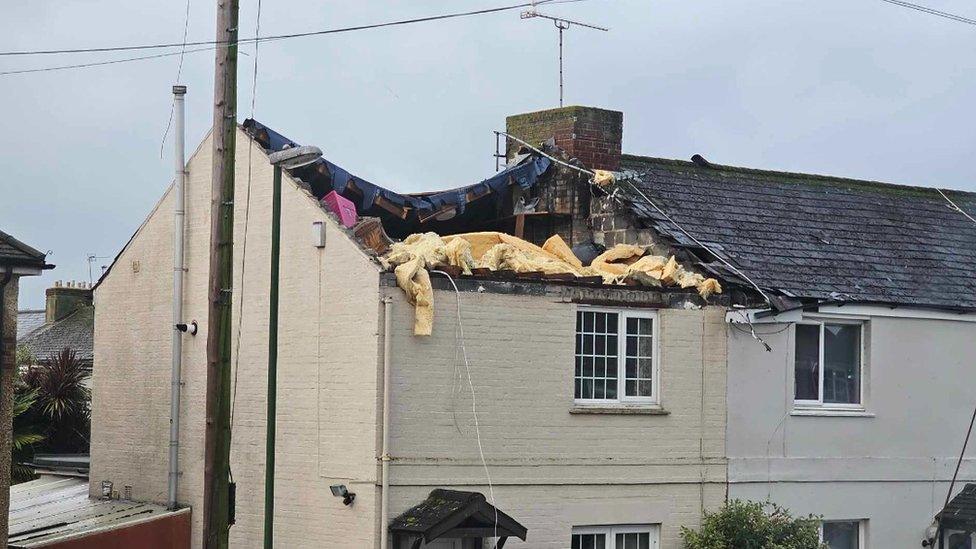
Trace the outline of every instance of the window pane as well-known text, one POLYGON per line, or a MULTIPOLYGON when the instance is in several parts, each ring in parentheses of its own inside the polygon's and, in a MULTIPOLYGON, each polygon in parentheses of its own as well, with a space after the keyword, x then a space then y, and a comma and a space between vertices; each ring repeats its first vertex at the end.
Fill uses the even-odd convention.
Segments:
POLYGON ((860 340, 861 327, 856 325, 824 324, 824 402, 831 403, 860 404, 860 366, 861 362, 860 351, 861 344, 860 340))
POLYGON ((859 544, 859 525, 858 521, 851 521, 847 522, 825 522, 823 525, 823 541, 827 544, 830 549, 860 549, 859 544))
POLYGON ((626 353, 625 384, 626 396, 637 397, 652 397, 653 349, 653 319, 647 318, 628 318, 628 332, 626 336, 626 353))
POLYGON ((600 399, 617 398, 617 331, 618 313, 596 312, 578 312, 576 336, 579 340, 577 345, 574 395, 575 399, 600 399))
POLYGON ((572 549, 606 549, 606 534, 572 534, 572 549))
POLYGON ((640 533, 634 532, 636 533, 617 533, 615 537, 615 549, 649 549, 650 545, 650 534, 646 532, 640 533))
POLYGON ((796 324, 795 358, 795 400, 819 400, 819 381, 820 325, 796 324))

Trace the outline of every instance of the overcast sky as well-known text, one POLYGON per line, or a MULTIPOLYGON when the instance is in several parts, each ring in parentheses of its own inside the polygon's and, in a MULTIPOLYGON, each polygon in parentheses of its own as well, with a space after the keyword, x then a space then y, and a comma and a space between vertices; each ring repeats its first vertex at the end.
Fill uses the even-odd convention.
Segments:
MULTIPOLYGON (((612 28, 609 34, 572 27, 565 36, 566 102, 623 110, 625 152, 686 159, 696 152, 717 163, 838 175, 920 185, 975 190, 973 93, 976 88, 976 28, 874 0, 590 0, 545 7, 543 11, 612 28)), ((401 191, 439 189, 477 181, 493 173, 494 129, 503 129, 505 115, 557 106, 557 33, 550 21, 520 19, 517 11, 472 18, 270 43, 260 46, 256 118, 295 140, 320 146, 328 159, 373 182, 401 191)), ((96 254, 95 278, 140 224, 172 178, 171 144, 159 155, 179 60, 168 58, 89 69, 0 77, 0 228, 51 255, 56 270, 22 282, 21 306, 43 307, 43 290, 57 279, 89 280, 87 255, 96 254)), ((5 3, 0 21, 0 50, 64 48, 181 41, 185 6, 180 0, 35 0, 5 3)), ((263 3, 262 35, 315 30, 505 5, 506 0, 365 0, 349 1, 296 0, 263 3)), ((187 54, 182 81, 189 85, 187 151, 192 151, 211 125, 213 52, 187 54)), ((212 40, 215 13, 214 0, 191 0, 189 40, 212 40)), ((121 55, 0 58, 0 71, 126 57, 121 55)), ((240 120, 249 115, 253 46, 240 59, 240 120)), ((918 0, 931 7, 976 18, 976 7, 962 0, 918 0)), ((241 36, 254 35, 256 1, 241 0, 241 36)))

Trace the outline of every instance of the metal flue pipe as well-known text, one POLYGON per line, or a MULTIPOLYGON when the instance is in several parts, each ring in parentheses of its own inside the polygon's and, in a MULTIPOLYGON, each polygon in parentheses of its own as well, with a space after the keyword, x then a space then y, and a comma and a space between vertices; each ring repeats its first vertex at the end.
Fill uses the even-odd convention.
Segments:
POLYGON ((173 224, 173 286, 172 309, 172 353, 169 456, 168 481, 168 507, 176 510, 179 473, 179 449, 182 352, 182 341, 183 333, 178 327, 183 321, 184 236, 185 218, 185 117, 184 98, 187 86, 173 85, 175 129, 174 136, 175 177, 173 191, 174 211, 173 224))

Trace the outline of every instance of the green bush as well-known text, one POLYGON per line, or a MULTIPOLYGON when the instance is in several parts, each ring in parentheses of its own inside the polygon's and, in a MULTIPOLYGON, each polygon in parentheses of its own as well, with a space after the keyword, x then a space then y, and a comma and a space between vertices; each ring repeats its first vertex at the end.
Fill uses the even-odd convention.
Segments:
POLYGON ((827 549, 826 545, 821 543, 819 533, 820 518, 812 515, 805 517, 793 517, 789 511, 769 502, 760 503, 736 500, 732 500, 722 509, 713 513, 706 513, 700 529, 696 531, 683 527, 681 534, 687 549, 827 549))

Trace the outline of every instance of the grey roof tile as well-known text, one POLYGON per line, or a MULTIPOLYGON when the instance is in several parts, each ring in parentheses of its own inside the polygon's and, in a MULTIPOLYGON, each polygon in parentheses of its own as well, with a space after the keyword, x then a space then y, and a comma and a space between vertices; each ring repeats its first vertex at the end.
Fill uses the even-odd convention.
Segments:
MULTIPOLYGON (((765 290, 787 292, 803 298, 830 299, 833 292, 846 295, 846 301, 976 310, 976 225, 957 212, 933 189, 821 176, 755 170, 714 165, 705 168, 690 162, 624 155, 621 168, 637 172, 636 186, 650 199, 696 238, 711 245, 765 290)), ((633 190, 624 185, 622 197, 646 226, 653 227, 679 244, 692 245, 692 241, 633 190)), ((976 212, 976 194, 953 191, 948 196, 967 211, 976 212)))
POLYGON ((17 333, 16 337, 18 342, 22 342, 23 338, 41 326, 45 324, 46 312, 42 308, 41 310, 22 310, 18 311, 17 320, 17 333))
POLYGON ((27 347, 37 359, 45 359, 67 348, 75 351, 77 358, 90 366, 93 360, 93 344, 94 308, 90 306, 80 306, 76 310, 57 321, 43 325, 29 334, 22 340, 18 340, 18 343, 27 347))
POLYGON ((23 243, 6 233, 0 231, 0 264, 10 264, 23 265, 43 268, 45 265, 45 254, 23 243))

